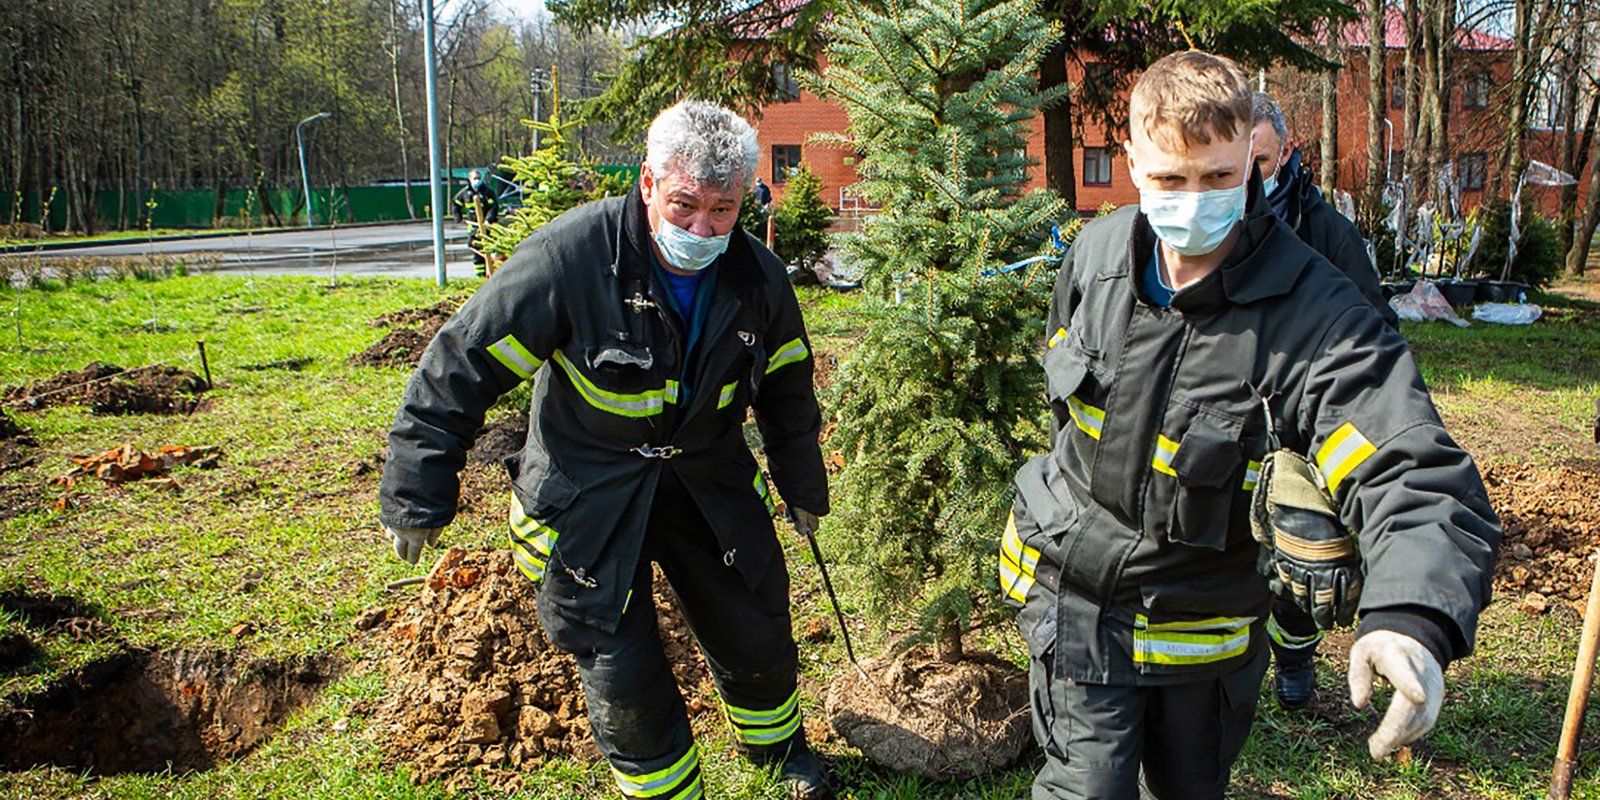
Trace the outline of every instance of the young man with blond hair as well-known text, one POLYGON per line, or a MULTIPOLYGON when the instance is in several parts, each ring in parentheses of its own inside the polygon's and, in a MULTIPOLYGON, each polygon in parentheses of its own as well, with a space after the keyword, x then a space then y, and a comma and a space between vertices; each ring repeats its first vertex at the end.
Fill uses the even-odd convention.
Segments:
POLYGON ((1058 276, 1050 309, 1045 367, 1054 421, 1051 452, 1031 460, 1018 474, 1013 518, 1002 539, 999 576, 1030 648, 1034 730, 1048 757, 1034 783, 1033 798, 1220 798, 1252 723, 1265 668, 1270 575, 1326 627, 1362 615, 1350 657, 1350 689, 1357 706, 1366 705, 1378 674, 1398 689, 1368 748, 1380 759, 1428 732, 1441 708, 1444 666, 1470 652, 1501 534, 1474 462, 1446 435, 1407 347, 1354 286, 1269 212, 1253 162, 1251 95, 1244 73, 1227 59, 1191 50, 1162 58, 1141 77, 1131 96, 1127 164, 1141 201, 1084 226, 1058 276))

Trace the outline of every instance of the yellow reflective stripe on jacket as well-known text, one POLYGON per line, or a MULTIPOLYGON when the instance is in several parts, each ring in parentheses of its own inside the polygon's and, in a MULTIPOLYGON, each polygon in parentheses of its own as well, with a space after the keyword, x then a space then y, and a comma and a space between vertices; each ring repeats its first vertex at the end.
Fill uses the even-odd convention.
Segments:
POLYGON ((802 338, 797 338, 782 346, 770 359, 764 374, 770 374, 783 367, 803 360, 810 354, 802 338))
POLYGON ((757 494, 761 497, 769 514, 775 513, 776 509, 775 503, 771 496, 764 474, 759 469, 755 476, 753 484, 757 494))
POLYGON ((520 502, 513 494, 511 501, 508 535, 508 543, 518 569, 526 577, 536 583, 543 580, 552 551, 559 534, 556 530, 527 515, 520 502))
POLYGON ((1253 491, 1260 480, 1261 470, 1263 466, 1262 462, 1252 460, 1247 462, 1245 475, 1242 486, 1242 490, 1248 492, 1253 491))
POLYGON ((487 347, 489 354, 524 381, 531 378, 543 364, 542 360, 536 357, 511 334, 487 347))
POLYGON ((698 747, 692 742, 687 752, 677 761, 667 768, 644 774, 633 775, 613 766, 614 776, 620 790, 625 796, 645 798, 661 796, 676 792, 676 796, 695 796, 683 794, 702 784, 698 769, 698 747))
POLYGON ((725 408, 731 404, 735 396, 738 385, 737 381, 722 387, 719 397, 717 408, 721 409, 725 408))
POLYGON ((1158 434, 1155 453, 1152 463, 1153 468, 1164 474, 1176 477, 1177 474, 1172 466, 1174 460, 1179 449, 1179 444, 1163 435, 1158 434))
POLYGON ((1317 454, 1318 466, 1325 480, 1330 494, 1336 493, 1340 484, 1349 473, 1377 451, 1375 447, 1351 422, 1344 422, 1323 444, 1317 454))
POLYGON ((1099 440, 1103 430, 1105 414, 1103 410, 1085 403, 1074 396, 1069 395, 1066 399, 1068 406, 1069 414, 1079 429, 1094 439, 1099 440))
POLYGON ((1052 348, 1056 346, 1067 338, 1067 331, 1064 327, 1059 329, 1047 340, 1047 347, 1052 348))
POLYGON ((1019 603, 1025 603, 1027 594, 1036 582, 1036 570, 1041 551, 1024 544, 1016 530, 1014 512, 1008 519, 1006 530, 1002 537, 998 560, 1000 586, 1005 596, 1019 603))
POLYGON ((1192 665, 1218 662, 1241 655, 1249 649, 1253 617, 1219 618, 1195 621, 1180 621, 1152 624, 1145 615, 1139 613, 1136 617, 1133 635, 1133 658, 1135 662, 1168 665, 1192 665))
POLYGON ((633 394, 616 393, 601 389, 586 377, 566 356, 562 351, 557 350, 552 357, 562 369, 584 400, 596 408, 625 417, 639 418, 651 416, 661 413, 666 403, 677 403, 679 383, 668 379, 662 389, 633 394))
POLYGON ((735 738, 742 743, 752 745, 769 745, 779 743, 793 736, 800 729, 802 717, 798 704, 798 688, 790 697, 777 707, 769 710, 754 710, 737 707, 724 701, 724 707, 735 738))

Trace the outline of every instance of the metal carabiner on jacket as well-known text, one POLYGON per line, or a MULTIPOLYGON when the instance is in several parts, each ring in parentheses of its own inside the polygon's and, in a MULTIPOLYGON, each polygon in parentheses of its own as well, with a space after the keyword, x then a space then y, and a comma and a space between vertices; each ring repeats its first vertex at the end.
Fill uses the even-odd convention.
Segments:
POLYGON ((649 309, 657 308, 657 304, 644 296, 642 292, 636 291, 632 298, 624 300, 624 304, 629 306, 636 314, 641 313, 649 309))
POLYGON ((656 458, 664 460, 670 459, 682 452, 680 448, 670 445, 657 447, 649 445, 642 445, 631 449, 631 451, 645 458, 656 458))

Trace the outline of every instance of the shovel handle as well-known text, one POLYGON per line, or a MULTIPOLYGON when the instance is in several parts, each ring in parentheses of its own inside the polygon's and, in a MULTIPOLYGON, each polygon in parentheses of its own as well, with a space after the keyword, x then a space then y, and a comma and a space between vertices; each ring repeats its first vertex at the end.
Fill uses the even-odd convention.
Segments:
POLYGON ((1584 714, 1594 676, 1596 651, 1600 643, 1600 566, 1596 566, 1587 600, 1581 637, 1548 796, 1552 800, 1565 800, 1569 797, 1584 714))

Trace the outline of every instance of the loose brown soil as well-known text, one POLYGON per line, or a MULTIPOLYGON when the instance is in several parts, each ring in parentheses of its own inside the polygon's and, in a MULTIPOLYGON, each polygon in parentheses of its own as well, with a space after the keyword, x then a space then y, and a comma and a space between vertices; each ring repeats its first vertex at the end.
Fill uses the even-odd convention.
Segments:
MULTIPOLYGON (((362 618, 369 628, 389 624, 383 635, 391 651, 388 662, 393 688, 376 716, 392 760, 409 764, 417 781, 443 780, 450 789, 464 789, 480 778, 501 791, 520 788, 522 775, 554 757, 597 758, 574 660, 554 648, 545 637, 536 618, 536 587, 514 568, 509 551, 466 551, 451 549, 441 557, 415 601, 391 613, 362 618)), ((709 676, 677 607, 658 574, 655 595, 663 642, 679 686, 683 687, 691 716, 698 718, 716 706, 709 676)))
POLYGON ((826 703, 826 712, 835 731, 872 761, 888 768, 939 780, 968 778, 986 774, 1014 763, 1031 742, 1027 675, 994 655, 969 653, 965 661, 941 663, 928 648, 919 646, 893 657, 873 659, 863 663, 869 682, 849 668, 840 669, 832 683, 826 703))
POLYGON ((1483 470, 1492 504, 1500 515, 1505 534, 1496 573, 1496 588, 1503 597, 1516 599, 1523 610, 1539 614, 1558 604, 1570 604, 1581 613, 1594 570, 1588 557, 1600 550, 1600 470, 1590 466, 1561 466, 1544 469, 1521 465, 1495 466, 1483 470))
POLYGON ((0 473, 33 464, 36 459, 32 452, 37 443, 28 432, 7 415, 4 410, 0 408, 0 473))
POLYGON ((370 324, 376 327, 392 327, 391 331, 377 342, 348 359, 351 364, 357 365, 411 369, 417 366, 425 349, 463 302, 460 298, 448 298, 428 307, 406 309, 382 315, 371 320, 370 324))
POLYGON ((72 771, 106 775, 126 773, 186 772, 210 769, 220 762, 244 755, 266 739, 290 712, 312 698, 331 675, 331 663, 321 659, 260 660, 227 650, 129 651, 95 662, 64 677, 40 692, 12 701, 0 714, 0 770, 24 770, 40 765, 56 765, 72 771))
POLYGON ((505 458, 519 453, 525 444, 530 420, 527 412, 520 412, 500 417, 486 425, 480 432, 474 446, 468 453, 468 462, 499 466, 505 458))
POLYGON ((29 386, 13 387, 4 391, 3 401, 14 408, 35 409, 72 404, 88 406, 92 413, 103 415, 147 414, 189 414, 200 407, 200 395, 208 390, 204 379, 196 373, 168 366, 157 365, 129 370, 115 365, 93 362, 80 371, 61 373, 29 386))

